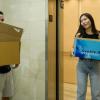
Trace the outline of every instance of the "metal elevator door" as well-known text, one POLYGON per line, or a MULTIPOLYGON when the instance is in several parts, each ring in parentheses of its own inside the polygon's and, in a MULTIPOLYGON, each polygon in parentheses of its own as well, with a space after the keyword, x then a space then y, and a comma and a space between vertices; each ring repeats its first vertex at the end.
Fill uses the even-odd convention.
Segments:
POLYGON ((62 54, 63 44, 63 33, 62 35, 63 31, 63 6, 62 1, 64 0, 49 0, 48 3, 48 100, 63 100, 63 58, 62 54))
POLYGON ((56 100, 56 0, 49 0, 48 3, 48 100, 56 100))

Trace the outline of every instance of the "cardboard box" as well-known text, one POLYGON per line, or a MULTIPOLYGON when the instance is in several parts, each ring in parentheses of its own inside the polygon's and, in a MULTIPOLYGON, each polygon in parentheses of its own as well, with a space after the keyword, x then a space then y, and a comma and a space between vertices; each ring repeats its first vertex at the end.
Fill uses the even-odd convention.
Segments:
POLYGON ((20 40, 22 35, 23 29, 18 27, 3 23, 0 23, 0 65, 16 64, 18 64, 20 63, 20 47, 21 45, 20 40))

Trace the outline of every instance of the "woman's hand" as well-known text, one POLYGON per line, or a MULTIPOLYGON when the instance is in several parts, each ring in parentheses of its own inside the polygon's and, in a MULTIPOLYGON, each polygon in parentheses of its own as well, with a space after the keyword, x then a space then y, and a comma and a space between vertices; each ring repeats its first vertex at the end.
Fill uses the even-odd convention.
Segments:
POLYGON ((82 33, 77 33, 76 36, 77 38, 81 36, 79 35, 82 33))
POLYGON ((100 33, 99 31, 98 37, 100 40, 100 33))

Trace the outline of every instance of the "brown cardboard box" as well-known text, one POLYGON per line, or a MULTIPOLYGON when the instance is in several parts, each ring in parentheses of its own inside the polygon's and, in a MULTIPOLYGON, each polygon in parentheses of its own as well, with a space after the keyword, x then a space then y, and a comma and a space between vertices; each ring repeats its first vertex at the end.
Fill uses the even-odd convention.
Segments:
POLYGON ((20 40, 22 35, 23 29, 21 28, 16 27, 8 24, 2 23, 0 23, 0 65, 15 64, 19 64, 20 62, 20 40))

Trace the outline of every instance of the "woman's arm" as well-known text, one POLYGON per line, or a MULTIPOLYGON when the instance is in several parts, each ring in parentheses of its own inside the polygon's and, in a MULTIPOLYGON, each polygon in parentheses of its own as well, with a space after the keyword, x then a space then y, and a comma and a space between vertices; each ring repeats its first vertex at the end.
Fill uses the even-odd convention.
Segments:
POLYGON ((98 38, 100 39, 100 31, 98 34, 98 38))
POLYGON ((82 33, 77 33, 75 37, 78 37, 76 38, 80 37, 80 34, 82 33))

